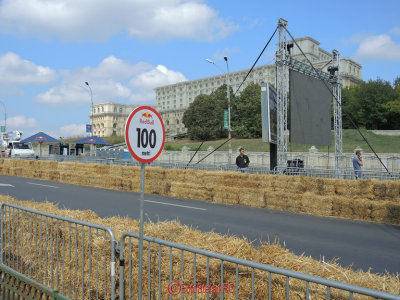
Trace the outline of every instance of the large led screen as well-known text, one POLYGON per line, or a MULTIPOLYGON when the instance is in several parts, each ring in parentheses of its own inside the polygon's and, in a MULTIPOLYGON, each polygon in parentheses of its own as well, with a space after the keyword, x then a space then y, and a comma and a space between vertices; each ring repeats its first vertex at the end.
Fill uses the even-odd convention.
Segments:
POLYGON ((289 75, 290 119, 290 141, 296 143, 318 145, 331 145, 331 92, 321 80, 303 74, 296 71, 290 70, 289 75))

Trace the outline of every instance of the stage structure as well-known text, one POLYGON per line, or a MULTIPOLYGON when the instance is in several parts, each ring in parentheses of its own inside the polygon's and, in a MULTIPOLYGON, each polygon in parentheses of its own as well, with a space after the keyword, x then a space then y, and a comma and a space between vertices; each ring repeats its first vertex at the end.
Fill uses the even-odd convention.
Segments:
POLYGON ((289 53, 287 47, 287 33, 286 29, 287 25, 287 21, 281 18, 278 20, 278 49, 276 53, 277 86, 278 101, 277 106, 277 167, 285 167, 287 160, 288 138, 288 124, 287 120, 288 102, 289 76, 289 68, 288 64, 289 58, 289 53))
MULTIPOLYGON (((287 167, 288 133, 288 104, 289 82, 289 69, 320 80, 326 86, 327 90, 331 90, 334 114, 334 126, 335 154, 335 169, 340 172, 343 166, 342 133, 342 115, 341 96, 342 80, 339 73, 340 63, 339 51, 333 49, 332 58, 328 69, 329 74, 313 67, 309 61, 309 65, 290 57, 290 49, 294 47, 295 41, 287 42, 287 36, 288 32, 287 27, 287 21, 281 18, 278 22, 278 48, 276 53, 277 87, 278 100, 277 105, 277 161, 278 169, 283 171, 287 167)), ((303 54, 303 50, 299 49, 303 54)))
POLYGON ((333 98, 334 122, 334 130, 335 152, 335 168, 339 173, 343 168, 343 156, 342 133, 342 103, 341 99, 342 79, 340 73, 340 58, 338 50, 333 50, 332 57, 332 63, 328 70, 330 73, 330 82, 332 86, 333 98))

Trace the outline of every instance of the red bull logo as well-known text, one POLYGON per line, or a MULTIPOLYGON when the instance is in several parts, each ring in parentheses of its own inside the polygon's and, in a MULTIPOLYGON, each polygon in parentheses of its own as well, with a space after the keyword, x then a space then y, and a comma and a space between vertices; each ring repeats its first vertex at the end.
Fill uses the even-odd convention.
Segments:
POLYGON ((142 124, 153 125, 154 125, 154 120, 149 120, 152 119, 153 119, 153 115, 148 112, 146 112, 141 115, 141 117, 142 117, 146 119, 142 120, 144 119, 140 118, 139 122, 142 124))
POLYGON ((93 143, 97 142, 96 141, 95 139, 89 139, 88 142, 93 143))
POLYGON ((41 136, 39 136, 34 139, 37 141, 46 141, 47 139, 48 138, 41 136))
POLYGON ((153 118, 152 114, 148 113, 150 112, 146 112, 142 114, 142 117, 145 117, 147 119, 151 118, 152 120, 153 118))

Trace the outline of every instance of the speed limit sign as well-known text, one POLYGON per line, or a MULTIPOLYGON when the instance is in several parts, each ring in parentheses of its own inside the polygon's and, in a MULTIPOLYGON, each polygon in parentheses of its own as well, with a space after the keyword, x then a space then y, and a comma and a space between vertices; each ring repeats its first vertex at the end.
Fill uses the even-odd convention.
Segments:
POLYGON ((137 160, 143 163, 148 163, 154 161, 161 153, 163 149, 165 141, 165 128, 161 117, 155 109, 149 106, 141 106, 132 111, 127 120, 125 126, 125 138, 126 144, 132 156, 137 160))

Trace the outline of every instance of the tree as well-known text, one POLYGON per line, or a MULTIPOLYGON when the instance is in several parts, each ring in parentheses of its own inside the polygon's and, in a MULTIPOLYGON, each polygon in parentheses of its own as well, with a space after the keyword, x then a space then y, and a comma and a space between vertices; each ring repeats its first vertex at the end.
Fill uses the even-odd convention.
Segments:
POLYGON ((227 100, 226 85, 222 85, 215 91, 209 95, 202 94, 196 97, 184 114, 183 118, 183 122, 188 131, 189 138, 193 140, 209 140, 221 138, 225 138, 227 136, 227 132, 223 127, 223 113, 224 109, 227 109, 227 100))
POLYGON ((257 138, 262 136, 261 111, 261 88, 259 84, 251 83, 243 90, 238 98, 233 102, 232 109, 232 127, 233 127, 235 136, 238 136, 248 138, 257 138))
MULTIPOLYGON (((394 89, 389 82, 378 79, 361 83, 359 86, 343 89, 342 94, 343 108, 348 112, 355 122, 357 124, 368 129, 391 129, 393 123, 391 120, 391 113, 389 109, 392 106, 388 106, 391 101, 395 100, 396 94, 394 89)), ((343 123, 345 128, 349 128, 350 124, 344 116, 343 123)))

